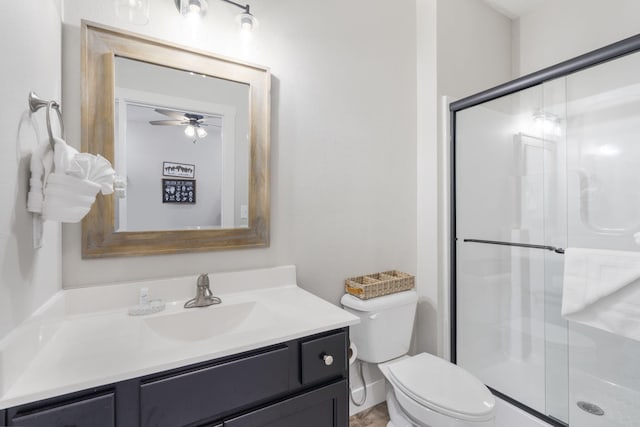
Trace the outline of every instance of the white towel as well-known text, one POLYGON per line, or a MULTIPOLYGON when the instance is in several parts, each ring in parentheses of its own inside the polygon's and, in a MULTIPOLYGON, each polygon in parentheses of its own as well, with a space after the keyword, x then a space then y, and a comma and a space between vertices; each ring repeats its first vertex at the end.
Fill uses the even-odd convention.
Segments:
POLYGON ((80 153, 61 139, 54 138, 55 143, 54 152, 54 172, 49 175, 45 185, 42 213, 43 219, 71 223, 80 221, 89 211, 95 199, 96 194, 100 191, 104 194, 109 194, 113 192, 113 182, 115 173, 108 161, 102 157, 86 153, 80 153))
POLYGON ((569 320, 575 321, 613 333, 640 341, 640 252, 571 248, 567 248, 565 254, 562 308, 562 315, 569 320))
POLYGON ((109 161, 100 155, 95 155, 88 153, 80 153, 74 148, 70 146, 63 140, 59 138, 54 138, 55 144, 55 152, 54 161, 56 173, 62 173, 80 179, 87 180, 100 185, 100 191, 105 195, 113 193, 113 184, 115 177, 115 173, 109 161))
POLYGON ((33 151, 30 163, 30 167, 31 177, 29 183, 29 192, 27 198, 27 211, 34 213, 42 213, 44 194, 44 187, 49 174, 53 166, 53 151, 48 140, 41 144, 33 151))

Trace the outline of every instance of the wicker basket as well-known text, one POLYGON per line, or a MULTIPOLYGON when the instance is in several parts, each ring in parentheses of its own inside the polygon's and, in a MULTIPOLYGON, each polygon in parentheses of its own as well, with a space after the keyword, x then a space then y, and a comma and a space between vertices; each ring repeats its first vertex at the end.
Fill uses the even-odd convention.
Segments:
POLYGON ((394 293, 408 290, 413 288, 415 284, 415 277, 409 274, 393 270, 345 279, 345 291, 350 294, 362 299, 368 299, 394 293))

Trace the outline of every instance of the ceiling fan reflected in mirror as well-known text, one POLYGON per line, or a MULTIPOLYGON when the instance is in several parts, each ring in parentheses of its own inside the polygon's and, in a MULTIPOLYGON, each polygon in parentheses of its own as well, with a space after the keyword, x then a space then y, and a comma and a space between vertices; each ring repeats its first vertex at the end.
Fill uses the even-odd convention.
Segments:
POLYGON ((185 126, 184 132, 187 137, 194 138, 194 143, 199 139, 205 138, 208 133, 203 127, 211 124, 204 122, 209 118, 214 118, 214 116, 207 116, 200 114, 176 111, 157 108, 153 111, 155 111, 171 118, 170 120, 160 120, 148 121, 152 125, 185 126))

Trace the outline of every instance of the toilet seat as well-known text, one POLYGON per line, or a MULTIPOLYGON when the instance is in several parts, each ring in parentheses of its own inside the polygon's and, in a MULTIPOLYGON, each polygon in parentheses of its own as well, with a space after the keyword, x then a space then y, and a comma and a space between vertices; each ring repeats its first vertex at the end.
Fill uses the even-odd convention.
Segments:
MULTIPOLYGON (((404 407, 409 403, 408 399, 433 411, 460 420, 474 422, 481 422, 491 420, 494 415, 495 398, 483 383, 462 368, 445 360, 426 353, 421 354, 385 363, 381 368, 392 385, 405 396, 398 396, 399 400, 404 401, 404 407)), ((418 409, 417 405, 412 405, 414 410, 418 409)))

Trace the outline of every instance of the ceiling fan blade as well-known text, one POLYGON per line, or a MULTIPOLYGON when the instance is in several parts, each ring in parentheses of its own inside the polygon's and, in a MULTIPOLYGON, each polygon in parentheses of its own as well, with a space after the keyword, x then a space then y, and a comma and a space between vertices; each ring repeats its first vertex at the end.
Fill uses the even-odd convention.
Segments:
POLYGON ((153 110, 155 111, 166 116, 173 118, 177 120, 184 120, 186 116, 187 113, 171 110, 157 108, 153 110))
POLYGON ((189 123, 181 120, 157 120, 155 121, 150 121, 148 122, 152 125, 184 125, 189 123))

